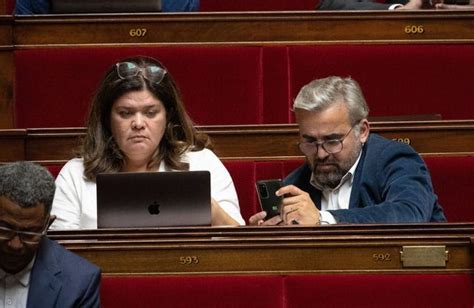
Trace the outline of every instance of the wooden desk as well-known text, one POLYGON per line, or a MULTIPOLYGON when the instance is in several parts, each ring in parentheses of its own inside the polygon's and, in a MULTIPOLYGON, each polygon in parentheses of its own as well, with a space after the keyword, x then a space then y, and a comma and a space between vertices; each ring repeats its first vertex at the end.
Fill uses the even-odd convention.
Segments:
POLYGON ((474 38, 474 11, 454 12, 436 11, 391 12, 385 11, 345 12, 299 11, 301 12, 246 12, 224 13, 150 14, 56 15, 32 16, 19 16, 15 18, 14 27, 15 44, 19 47, 98 45, 177 44, 207 44, 212 43, 255 44, 378 43, 417 43, 438 42, 449 43, 472 42, 474 38))
MULTIPOLYGON (((296 144, 298 137, 298 130, 295 124, 285 125, 200 126, 200 130, 209 134, 214 145, 214 150, 221 159, 278 159, 302 156, 296 144)), ((425 121, 371 122, 371 131, 387 137, 411 144, 421 155, 474 155, 474 120, 463 121, 449 120, 442 120, 438 121, 425 121)), ((0 148, 9 150, 0 151, 0 162, 4 162, 16 160, 28 160, 37 161, 47 164, 62 164, 74 156, 74 150, 80 146, 80 139, 84 134, 84 128, 61 128, 45 129, 10 129, 0 130, 0 148)))
POLYGON ((48 236, 58 241, 68 249, 81 255, 101 267, 105 275, 119 275, 138 274, 142 275, 239 274, 357 273, 437 273, 472 273, 474 269, 472 242, 474 238, 474 224, 411 224, 407 225, 343 225, 312 227, 276 227, 178 228, 64 231, 50 231, 48 236), (428 247, 424 252, 416 246, 428 247))

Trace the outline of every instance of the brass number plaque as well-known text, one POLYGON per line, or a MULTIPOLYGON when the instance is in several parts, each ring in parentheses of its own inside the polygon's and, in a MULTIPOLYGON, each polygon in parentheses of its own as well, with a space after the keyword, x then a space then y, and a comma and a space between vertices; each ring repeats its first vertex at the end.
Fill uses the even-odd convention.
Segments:
POLYGON ((424 27, 423 25, 407 25, 409 26, 405 26, 405 33, 410 34, 423 34, 425 32, 424 27))
POLYGON ((392 261, 391 254, 389 253, 377 253, 372 255, 373 260, 377 262, 388 262, 392 261))
POLYGON ((449 259, 449 252, 443 244, 438 246, 403 246, 400 252, 402 265, 404 268, 417 267, 445 267, 449 259))
POLYGON ((134 29, 130 29, 129 32, 130 37, 144 37, 146 35, 147 31, 147 29, 145 28, 132 28, 134 29))
POLYGON ((179 263, 182 265, 189 265, 198 264, 199 262, 199 258, 196 256, 181 256, 183 257, 179 257, 179 263))

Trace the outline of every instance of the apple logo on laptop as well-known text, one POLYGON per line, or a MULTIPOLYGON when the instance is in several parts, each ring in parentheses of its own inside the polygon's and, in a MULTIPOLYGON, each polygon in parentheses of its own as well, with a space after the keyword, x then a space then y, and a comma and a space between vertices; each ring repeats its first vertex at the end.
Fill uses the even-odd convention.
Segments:
POLYGON ((160 204, 158 202, 154 201, 153 203, 148 206, 148 210, 151 215, 158 215, 160 212, 160 208, 159 210, 160 204))

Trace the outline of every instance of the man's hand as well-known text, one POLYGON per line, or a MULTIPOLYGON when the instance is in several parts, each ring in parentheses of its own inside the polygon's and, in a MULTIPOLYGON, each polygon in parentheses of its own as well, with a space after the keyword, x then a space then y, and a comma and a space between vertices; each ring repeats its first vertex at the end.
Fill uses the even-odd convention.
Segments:
POLYGON ((402 6, 396 8, 396 10, 417 10, 421 9, 423 4, 423 0, 410 0, 408 3, 402 6))
POLYGON ((318 209, 310 197, 309 194, 293 185, 289 185, 281 188, 277 191, 277 195, 286 197, 282 200, 281 218, 285 224, 317 225, 320 221, 320 214, 318 209))
POLYGON ((457 10, 474 10, 474 0, 470 0, 469 3, 470 4, 462 5, 452 5, 440 3, 436 4, 435 7, 437 9, 457 10))
POLYGON ((255 214, 249 218, 249 225, 254 225, 252 226, 261 225, 269 225, 269 226, 281 224, 282 220, 280 216, 275 216, 270 219, 265 221, 264 218, 265 218, 267 214, 265 211, 262 211, 255 214))

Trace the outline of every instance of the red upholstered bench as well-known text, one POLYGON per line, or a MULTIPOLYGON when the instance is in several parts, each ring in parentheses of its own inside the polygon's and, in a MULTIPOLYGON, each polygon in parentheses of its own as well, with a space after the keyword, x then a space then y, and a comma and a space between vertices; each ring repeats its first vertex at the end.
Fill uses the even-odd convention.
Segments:
POLYGON ((376 274, 326 274, 314 275, 234 276, 201 276, 135 277, 131 276, 121 277, 106 276, 102 278, 101 299, 103 307, 246 307, 395 307, 473 307, 473 285, 472 276, 468 274, 402 274, 398 275, 376 274))
POLYGON ((101 304, 103 308, 112 307, 231 307, 285 307, 283 281, 280 276, 215 276, 187 277, 183 276, 175 277, 129 277, 103 277, 101 288, 101 304))
POLYGON ((443 119, 474 119, 474 105, 472 101, 474 90, 471 80, 474 73, 474 44, 402 45, 389 44, 381 45, 310 45, 293 46, 289 48, 289 84, 291 97, 295 97, 302 86, 311 80, 332 75, 351 76, 360 83, 371 111, 370 116, 377 116, 421 114, 441 114, 443 119))
POLYGON ((403 45, 313 45, 289 46, 188 46, 126 48, 86 48, 17 50, 14 55, 16 71, 15 90, 15 104, 16 128, 83 126, 90 99, 104 71, 118 60, 128 56, 140 54, 158 57, 175 77, 182 91, 185 104, 195 122, 202 125, 227 124, 258 124, 289 123, 294 121, 290 108, 293 100, 301 86, 313 79, 334 75, 351 76, 360 82, 369 104, 372 116, 388 116, 418 114, 440 114, 445 119, 474 119, 474 106, 471 102, 474 92, 470 82, 470 76, 474 75, 474 45, 403 45))
POLYGON ((474 188, 474 156, 438 156, 436 157, 423 157, 430 171, 435 192, 438 196, 440 204, 443 206, 448 222, 474 222, 474 204, 470 197, 474 188))
POLYGON ((6 13, 8 14, 12 14, 15 6, 15 0, 6 0, 5 5, 6 13))
MULTIPOLYGON (((474 185, 474 156, 437 156, 424 158, 430 171, 434 188, 440 203, 443 206, 448 222, 474 222, 474 207, 468 197, 474 185)), ((224 163, 231 174, 238 194, 243 217, 247 221, 250 216, 260 210, 255 190, 255 182, 260 179, 283 178, 293 170, 302 164, 304 160, 293 159, 291 160, 259 161, 225 161, 224 163)))
POLYGON ((381 274, 353 275, 346 274, 342 275, 325 275, 291 276, 285 278, 285 295, 287 307, 362 307, 383 307, 387 308, 412 307, 472 307, 473 301, 473 277, 468 274, 447 274, 443 275, 429 274, 411 274, 391 275, 381 274))
POLYGON ((107 48, 89 48, 17 50, 14 54, 16 76, 14 93, 15 99, 16 128, 47 127, 68 127, 83 126, 91 98, 105 71, 120 59, 135 55, 144 55, 158 58, 168 69, 174 77, 183 95, 184 102, 193 120, 199 125, 216 124, 245 124, 286 123, 290 121, 288 98, 286 62, 286 49, 267 48, 251 46, 179 46, 175 47, 107 48), (263 105, 263 101, 272 101, 271 110, 266 110, 263 105), (272 73, 263 75, 264 70, 272 73))
MULTIPOLYGON (((474 185, 474 156, 437 156, 435 157, 424 157, 431 174, 435 192, 438 196, 440 204, 443 206, 448 222, 474 222, 474 208, 468 197, 474 185)), ((251 215, 261 210, 260 209, 255 189, 255 181, 262 179, 283 178, 303 163, 303 159, 290 159, 286 160, 259 161, 249 160, 228 160, 223 162, 232 177, 237 191, 242 215, 246 222, 251 215)), ((48 168, 55 177, 59 172, 62 165, 47 165, 48 168)))

